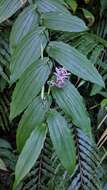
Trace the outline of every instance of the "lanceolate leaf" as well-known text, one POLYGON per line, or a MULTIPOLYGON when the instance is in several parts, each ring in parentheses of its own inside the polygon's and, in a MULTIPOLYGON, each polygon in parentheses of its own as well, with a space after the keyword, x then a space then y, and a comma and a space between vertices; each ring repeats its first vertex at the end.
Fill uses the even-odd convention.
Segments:
POLYGON ((70 174, 72 173, 75 167, 76 156, 74 143, 69 128, 68 128, 66 120, 58 112, 54 111, 50 111, 49 115, 48 116, 48 121, 47 119, 50 134, 55 150, 59 158, 66 169, 70 174))
POLYGON ((54 41, 55 42, 50 42, 49 47, 48 45, 47 51, 50 57, 54 58, 55 60, 67 69, 72 73, 85 80, 90 81, 97 84, 101 86, 104 86, 104 83, 102 78, 96 69, 90 61, 82 54, 77 50, 69 45, 62 42, 58 42, 54 41))
POLYGON ((83 21, 79 18, 75 16, 71 15, 67 13, 67 14, 59 12, 51 12, 49 13, 45 13, 42 17, 42 21, 44 26, 50 29, 55 30, 61 31, 74 32, 79 32, 87 30, 87 28, 84 22, 85 21, 83 21))
POLYGON ((14 48, 22 39, 25 35, 29 32, 37 25, 38 25, 38 13, 37 15, 36 10, 34 10, 32 6, 28 6, 30 7, 25 8, 22 12, 18 17, 13 25, 11 32, 10 40, 10 44, 11 48, 14 48))
POLYGON ((65 13, 63 12, 69 13, 69 12, 61 3, 56 0, 52 1, 54 0, 36 0, 36 3, 39 11, 44 13, 49 12, 54 12, 59 11, 57 12, 62 12, 65 13))
POLYGON ((0 0, 0 23, 4 21, 13 15, 22 5, 20 0, 0 0))
POLYGON ((55 99, 57 103, 63 110, 66 114, 72 118, 72 122, 77 126, 81 128, 85 132, 89 135, 91 134, 91 131, 90 120, 88 116, 84 105, 83 100, 81 96, 77 90, 74 86, 74 85, 67 81, 65 84, 64 88, 53 88, 52 92, 53 96, 55 99))
POLYGON ((41 124, 41 125, 35 127, 35 128, 31 134, 31 135, 28 140, 27 140, 23 149, 20 155, 16 165, 15 174, 15 181, 14 190, 16 190, 16 187, 20 182, 28 173, 34 165, 40 153, 44 143, 45 137, 46 139, 46 134, 47 130, 45 124, 41 124))
POLYGON ((44 30, 46 30, 42 27, 38 27, 35 29, 23 38, 21 42, 19 43, 12 56, 11 63, 11 68, 10 66, 11 74, 11 78, 10 76, 11 83, 15 82, 22 74, 28 67, 31 64, 39 58, 41 54, 41 44, 43 48, 45 48, 47 41, 47 37, 45 32, 44 34, 44 30))
POLYGON ((52 65, 48 58, 43 59, 45 60, 39 60, 35 62, 25 71, 20 79, 16 85, 15 89, 13 93, 11 107, 10 118, 12 119, 18 115, 30 104, 34 97, 38 96, 37 95, 40 91, 42 87, 45 83, 48 78, 49 75, 51 71, 52 65))
POLYGON ((23 147, 25 143, 25 142, 31 133, 34 128, 38 125, 42 123, 45 118, 45 113, 48 111, 49 107, 47 100, 42 100, 40 96, 38 96, 38 97, 34 99, 25 112, 22 117, 19 124, 17 131, 16 142, 17 140, 17 146, 18 152, 19 150, 20 152, 23 147))

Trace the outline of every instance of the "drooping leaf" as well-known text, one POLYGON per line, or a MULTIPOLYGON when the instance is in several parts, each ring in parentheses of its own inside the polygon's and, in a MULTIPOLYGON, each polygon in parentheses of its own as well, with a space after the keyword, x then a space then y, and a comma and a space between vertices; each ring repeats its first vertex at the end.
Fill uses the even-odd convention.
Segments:
POLYGON ((33 129, 38 125, 42 123, 45 118, 45 113, 48 111, 49 107, 47 100, 42 100, 40 96, 38 96, 38 97, 34 99, 25 112, 22 117, 19 124, 17 131, 16 139, 17 143, 17 147, 18 151, 22 151, 21 150, 23 147, 27 139, 30 135, 33 129))
POLYGON ((73 172, 75 165, 76 158, 75 153, 75 148, 72 136, 68 127, 66 120, 58 112, 54 111, 50 111, 47 120, 50 134, 53 144, 53 145, 58 156, 62 163, 66 169, 70 174, 73 172))
POLYGON ((34 97, 36 97, 40 91, 42 87, 45 83, 48 78, 49 75, 51 71, 52 65, 48 58, 44 58, 44 60, 39 60, 30 65, 28 69, 24 72, 22 76, 16 85, 15 89, 12 96, 12 101, 11 105, 10 118, 12 119, 18 115, 30 104, 34 97))
POLYGON ((83 78, 85 80, 90 81, 97 84, 101 86, 104 86, 104 83, 102 78, 96 69, 88 59, 82 54, 77 50, 69 45, 62 42, 58 42, 54 41, 55 42, 50 42, 48 48, 47 47, 47 51, 49 55, 49 56, 56 60, 56 61, 67 69, 72 73, 78 76, 79 77, 83 78))
POLYGON ((0 23, 4 21, 13 15, 22 5, 22 4, 20 0, 0 0, 0 23))
POLYGON ((71 118, 73 123, 77 126, 79 127, 85 132, 89 135, 91 135, 91 131, 90 120, 87 114, 86 109, 84 105, 83 100, 81 96, 77 90, 74 85, 67 81, 65 84, 66 85, 62 88, 53 88, 52 92, 53 96, 55 99, 58 105, 62 108, 66 115, 67 114, 71 118))
POLYGON ((36 0, 36 3, 39 11, 44 13, 49 12, 55 12, 59 11, 57 12, 69 13, 69 11, 65 8, 67 7, 65 7, 59 2, 57 1, 59 0, 53 0, 55 1, 51 0, 36 0))
POLYGON ((39 58, 41 54, 41 44, 43 48, 45 48, 47 41, 47 37, 45 32, 43 31, 46 30, 42 27, 38 27, 35 29, 23 38, 21 42, 19 43, 12 56, 10 69, 11 71, 11 75, 10 79, 11 83, 15 82, 22 74, 28 67, 31 64, 39 58))
POLYGON ((72 16, 74 15, 67 14, 60 12, 49 12, 51 13, 46 13, 42 15, 42 19, 43 25, 47 28, 54 30, 62 31, 71 32, 81 32, 87 30, 87 28, 84 22, 85 21, 83 21, 79 18, 76 16, 72 16))
POLYGON ((34 27, 38 25, 38 13, 37 15, 36 10, 34 10, 32 6, 27 6, 29 7, 25 8, 17 18, 14 24, 13 25, 11 32, 10 41, 10 45, 12 49, 19 43, 26 34, 28 34, 28 32, 30 32, 34 27))
POLYGON ((16 165, 15 174, 15 179, 14 190, 16 189, 16 187, 20 182, 28 173, 34 165, 40 153, 42 148, 43 148, 43 146, 46 136, 47 131, 46 126, 45 124, 41 124, 41 125, 35 127, 35 128, 32 132, 30 136, 26 142, 24 147, 20 155, 16 165))

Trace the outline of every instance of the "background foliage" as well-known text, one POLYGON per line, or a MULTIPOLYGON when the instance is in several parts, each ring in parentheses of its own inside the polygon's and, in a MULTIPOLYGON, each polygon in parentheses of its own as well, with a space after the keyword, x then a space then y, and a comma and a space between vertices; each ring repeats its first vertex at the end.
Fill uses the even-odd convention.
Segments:
POLYGON ((87 0, 12 0, 0 0, 0 189, 3 190, 31 190, 35 189, 40 190, 81 190, 107 190, 107 174, 106 167, 107 153, 106 149, 107 133, 107 58, 107 22, 107 5, 106 0, 99 1, 87 0))

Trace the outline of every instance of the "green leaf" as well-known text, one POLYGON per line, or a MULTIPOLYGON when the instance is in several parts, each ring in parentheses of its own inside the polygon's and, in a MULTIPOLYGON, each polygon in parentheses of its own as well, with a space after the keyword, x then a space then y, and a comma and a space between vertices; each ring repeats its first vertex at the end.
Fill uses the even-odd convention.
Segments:
POLYGON ((66 3, 70 6, 74 13, 76 10, 78 5, 76 0, 65 0, 66 3))
POLYGON ((42 21, 44 26, 49 29, 61 31, 72 32, 81 32, 87 30, 87 28, 84 22, 85 21, 83 21, 79 18, 75 16, 65 13, 57 12, 49 12, 51 13, 46 13, 42 15, 42 21))
POLYGON ((22 39, 25 35, 33 29, 34 29, 35 26, 38 25, 38 15, 32 6, 27 6, 29 7, 25 8, 17 18, 14 24, 13 25, 11 32, 10 41, 10 43, 11 49, 15 48, 15 47, 22 39))
POLYGON ((95 21, 95 17, 94 16, 89 10, 82 8, 83 13, 85 17, 88 21, 89 22, 88 26, 92 26, 95 21))
POLYGON ((10 118, 12 119, 18 115, 30 104, 34 97, 36 97, 40 91, 42 87, 45 83, 48 78, 51 71, 52 65, 48 58, 44 58, 44 60, 39 60, 35 62, 31 65, 29 67, 23 74, 22 76, 16 85, 15 89, 12 96, 12 100, 10 114, 10 118))
POLYGON ((10 79, 11 83, 15 82, 22 74, 28 67, 30 65, 40 57, 41 53, 41 44, 43 48, 45 48, 47 41, 47 37, 45 33, 44 32, 45 29, 42 27, 37 27, 37 28, 24 37, 18 45, 14 52, 12 56, 11 62, 11 66, 10 68, 11 72, 11 76, 10 79))
POLYGON ((40 96, 38 96, 38 97, 34 99, 25 112, 22 117, 19 124, 17 131, 16 139, 17 143, 17 147, 18 151, 21 151, 27 139, 31 133, 32 131, 36 126, 41 124, 45 118, 45 115, 49 108, 49 104, 48 104, 47 100, 42 100, 40 96))
POLYGON ((64 84, 66 85, 62 88, 53 88, 52 92, 53 96, 55 99, 60 108, 71 118, 72 118, 72 122, 77 126, 79 127, 85 132, 89 135, 91 135, 91 131, 90 120, 87 114, 86 109, 84 105, 82 97, 77 90, 74 85, 68 81, 64 84))
POLYGON ((102 170, 99 166, 99 162, 100 160, 98 156, 98 151, 94 143, 88 138, 86 134, 82 133, 84 132, 78 128, 74 127, 73 130, 74 137, 76 146, 77 160, 75 169, 73 174, 70 179, 70 182, 71 184, 67 190, 88 190, 102 190, 101 186, 100 188, 101 182, 101 180, 99 180, 100 175, 98 174, 99 172, 102 176, 102 170))
POLYGON ((43 148, 43 146, 46 136, 47 131, 46 126, 45 124, 41 124, 43 125, 36 126, 32 133, 31 134, 29 138, 26 142, 24 147, 20 155, 16 165, 15 174, 15 182, 14 189, 17 189, 15 188, 28 173, 34 165, 40 153, 42 148, 43 148))
POLYGON ((48 47, 47 50, 48 53, 50 57, 52 57, 54 59, 68 70, 72 73, 83 79, 97 84, 101 86, 104 86, 104 83, 102 78, 95 67, 94 66, 86 57, 73 47, 67 44, 66 43, 53 41, 54 42, 50 42, 48 47))
POLYGON ((0 148, 5 149, 12 149, 12 148, 9 142, 1 138, 0 139, 0 148))
POLYGON ((0 157, 0 170, 2 170, 7 171, 7 170, 6 166, 4 162, 0 157))
POLYGON ((59 2, 57 1, 59 0, 53 0, 55 1, 51 0, 36 0, 36 3, 39 11, 44 13, 49 12, 58 12, 69 13, 69 11, 65 8, 67 7, 65 7, 59 2))
POLYGON ((2 66, 0 64, 0 75, 5 81, 9 82, 8 76, 7 76, 3 70, 2 66))
MULTIPOLYGON (((101 104, 101 109, 105 109, 106 108, 107 104, 107 98, 106 98, 102 100, 100 104, 101 104)), ((107 110, 105 110, 105 111, 106 111, 107 110)))
POLYGON ((107 9, 107 1, 105 0, 100 0, 101 6, 101 13, 103 14, 105 10, 106 12, 107 9))
POLYGON ((98 85, 93 85, 90 93, 90 96, 93 96, 100 93, 102 89, 102 87, 98 85))
POLYGON ((67 125, 67 123, 65 119, 58 112, 54 111, 50 111, 48 117, 48 121, 47 119, 50 134, 55 150, 59 158, 66 169, 70 174, 72 173, 75 167, 76 158, 75 147, 74 143, 73 138, 69 129, 67 125))
POLYGON ((14 14, 22 5, 20 0, 0 0, 0 23, 6 20, 14 14))

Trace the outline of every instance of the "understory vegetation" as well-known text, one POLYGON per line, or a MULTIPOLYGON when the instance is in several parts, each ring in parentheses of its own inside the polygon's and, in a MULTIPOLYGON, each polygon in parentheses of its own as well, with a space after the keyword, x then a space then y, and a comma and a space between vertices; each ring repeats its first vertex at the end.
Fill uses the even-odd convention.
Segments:
POLYGON ((107 0, 13 0, 0 0, 0 190, 107 190, 107 0))

